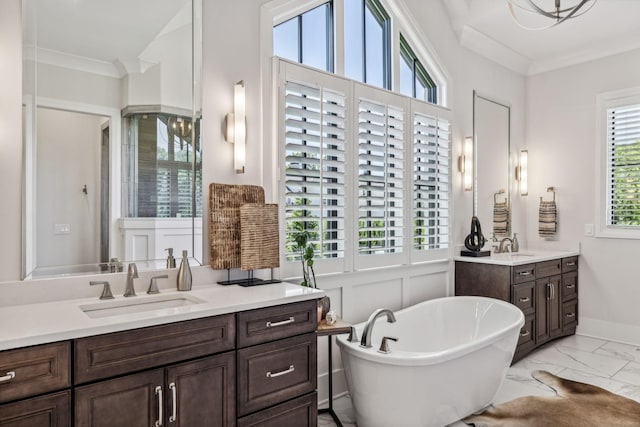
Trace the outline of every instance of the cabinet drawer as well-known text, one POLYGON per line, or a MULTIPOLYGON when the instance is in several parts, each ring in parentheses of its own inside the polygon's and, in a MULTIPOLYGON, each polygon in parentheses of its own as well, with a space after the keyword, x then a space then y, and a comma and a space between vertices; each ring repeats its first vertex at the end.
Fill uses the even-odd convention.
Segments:
POLYGON ((578 301, 575 299, 571 301, 565 302, 562 306, 562 328, 563 332, 569 332, 577 327, 578 321, 578 301))
POLYGON ((76 384, 133 372, 193 358, 221 352, 233 349, 235 341, 235 319, 233 314, 225 315, 122 332, 79 339, 75 341, 75 380, 76 384))
POLYGON ((298 303, 289 304, 242 312, 238 313, 237 341, 240 348, 315 331, 317 326, 317 300, 311 300, 298 303))
POLYGON ((238 420, 238 427, 315 427, 317 424, 317 395, 315 392, 276 406, 242 418, 238 420))
POLYGON ((28 426, 33 427, 67 427, 71 426, 70 407, 70 391, 63 391, 65 392, 56 393, 24 400, 8 404, 0 405, 0 427, 24 427, 28 426))
POLYGON ((562 283, 561 287, 562 301, 567 301, 573 299, 577 297, 578 287, 578 275, 576 271, 568 273, 564 273, 562 276, 562 283))
POLYGON ((525 322, 523 326, 520 331, 517 346, 517 350, 518 352, 521 348, 533 346, 535 342, 534 338, 535 336, 534 331, 535 319, 535 315, 529 315, 525 317, 525 322))
POLYGON ((512 284, 517 284, 531 281, 535 280, 536 276, 536 271, 535 264, 529 264, 513 267, 512 284))
POLYGON ((11 372, 15 374, 13 378, 0 383, 0 403, 57 390, 61 390, 70 386, 70 341, 56 343, 0 352, 0 376, 4 376, 11 372))
POLYGON ((238 394, 237 407, 239 416, 245 415, 315 390, 317 381, 317 368, 316 363, 317 347, 316 332, 304 335, 243 349, 237 351, 237 386, 238 394))
POLYGON ((556 260, 546 261, 535 264, 536 270, 535 275, 536 273, 536 278, 540 278, 545 277, 556 275, 561 273, 562 269, 562 260, 558 259, 556 260))
POLYGON ((576 256, 572 257, 562 258, 562 271, 563 273, 567 272, 576 271, 578 270, 578 258, 579 257, 576 256))
POLYGON ((534 291, 535 286, 535 282, 531 282, 529 283, 520 284, 512 286, 512 303, 521 309, 525 315, 531 314, 535 314, 534 300, 535 296, 534 291))

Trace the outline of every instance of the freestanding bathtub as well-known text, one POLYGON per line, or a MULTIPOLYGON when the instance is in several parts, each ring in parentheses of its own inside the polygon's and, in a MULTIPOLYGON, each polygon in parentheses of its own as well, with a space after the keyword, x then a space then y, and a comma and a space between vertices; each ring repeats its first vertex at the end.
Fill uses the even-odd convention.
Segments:
MULTIPOLYGON (((397 426, 442 427, 480 410, 491 403, 503 381, 513 356, 524 318, 519 308, 503 301, 489 298, 460 296, 435 299, 406 308, 395 313, 397 322, 388 324, 385 317, 378 318, 372 333, 372 348, 364 349, 357 343, 348 342, 346 336, 338 337, 346 377, 357 419, 357 427, 384 427, 397 426), (390 342, 391 353, 384 354, 377 352, 383 336, 399 337, 399 342, 390 342)), ((362 338, 363 324, 357 326, 358 336, 362 338)))

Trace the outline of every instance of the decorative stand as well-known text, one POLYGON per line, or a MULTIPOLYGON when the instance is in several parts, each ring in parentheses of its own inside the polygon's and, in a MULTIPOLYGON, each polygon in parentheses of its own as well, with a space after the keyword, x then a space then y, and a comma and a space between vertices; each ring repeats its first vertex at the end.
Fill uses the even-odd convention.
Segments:
POLYGON ((479 219, 474 215, 471 220, 470 234, 466 236, 464 243, 467 250, 462 250, 460 254, 462 256, 473 257, 477 257, 490 256, 491 252, 489 251, 480 251, 486 242, 486 240, 482 233, 479 219))
POLYGON ((320 413, 328 413, 333 419, 337 427, 343 427, 343 425, 339 419, 333 408, 333 388, 332 353, 332 344, 333 342, 332 335, 347 334, 351 332, 351 326, 337 317, 336 323, 332 325, 327 325, 325 320, 319 323, 317 329, 317 336, 327 336, 328 340, 328 384, 329 404, 328 408, 322 408, 317 411, 320 413))

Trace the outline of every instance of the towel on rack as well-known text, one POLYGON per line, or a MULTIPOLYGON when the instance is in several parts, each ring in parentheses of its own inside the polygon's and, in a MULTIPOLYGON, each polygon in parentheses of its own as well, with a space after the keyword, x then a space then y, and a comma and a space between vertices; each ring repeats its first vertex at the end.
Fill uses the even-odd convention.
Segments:
POLYGON ((508 204, 505 200, 505 202, 495 202, 493 209, 493 230, 494 236, 499 237, 507 236, 509 227, 509 209, 508 204))
POLYGON ((557 229, 557 209, 555 201, 545 201, 541 199, 540 201, 539 214, 539 237, 552 237, 556 235, 557 229))

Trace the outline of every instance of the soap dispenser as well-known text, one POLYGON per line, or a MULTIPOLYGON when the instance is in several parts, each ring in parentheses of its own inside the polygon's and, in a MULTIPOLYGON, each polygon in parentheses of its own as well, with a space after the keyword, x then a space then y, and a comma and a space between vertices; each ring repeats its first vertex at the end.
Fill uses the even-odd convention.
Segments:
POLYGON ((191 270, 189 265, 188 256, 188 251, 183 249, 181 263, 178 271, 177 282, 177 291, 187 291, 191 290, 192 286, 192 277, 191 270))
POLYGON ((176 267, 176 263, 175 259, 173 255, 173 248, 168 248, 164 250, 167 251, 168 251, 168 255, 166 263, 166 268, 169 269, 174 268, 176 267))
POLYGON ((511 248, 512 252, 518 252, 519 250, 519 243, 517 237, 517 233, 514 233, 512 241, 512 245, 511 248))

